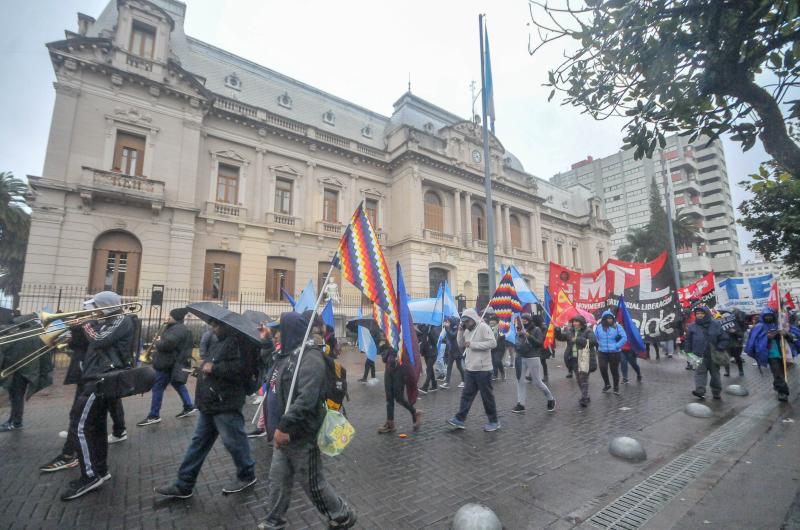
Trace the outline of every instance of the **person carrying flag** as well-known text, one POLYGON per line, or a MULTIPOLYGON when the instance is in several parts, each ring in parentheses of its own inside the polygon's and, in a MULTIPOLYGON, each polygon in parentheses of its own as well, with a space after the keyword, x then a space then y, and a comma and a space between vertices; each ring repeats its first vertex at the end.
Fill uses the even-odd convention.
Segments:
POLYGON ((448 424, 458 429, 466 429, 465 421, 475 397, 480 392, 484 408, 489 422, 484 427, 484 431, 493 432, 501 428, 497 417, 496 404, 491 383, 492 375, 492 366, 491 351, 497 344, 492 331, 488 324, 482 321, 476 310, 471 308, 465 310, 462 316, 457 337, 459 347, 465 348, 465 359, 466 373, 465 386, 462 392, 459 410, 454 417, 448 420, 448 424))
POLYGON ((378 430, 378 434, 387 434, 395 432, 394 409, 395 401, 411 414, 413 425, 413 429, 416 433, 421 426, 422 418, 422 411, 418 411, 406 397, 406 366, 399 364, 397 352, 388 342, 383 334, 379 332, 373 332, 372 336, 385 367, 384 376, 384 383, 387 417, 386 421, 378 430))
POLYGON ((745 348, 745 352, 756 360, 759 366, 768 365, 773 375, 773 387, 777 394, 779 401, 788 401, 789 391, 785 375, 783 357, 790 355, 791 345, 796 349, 798 341, 794 334, 779 329, 777 316, 775 310, 768 307, 762 312, 758 323, 753 328, 749 334, 745 348))

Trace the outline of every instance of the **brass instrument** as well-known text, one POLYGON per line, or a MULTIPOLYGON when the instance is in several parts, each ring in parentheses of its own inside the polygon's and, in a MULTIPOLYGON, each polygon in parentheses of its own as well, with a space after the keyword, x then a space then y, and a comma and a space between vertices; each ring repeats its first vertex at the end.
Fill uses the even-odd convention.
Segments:
POLYGON ((152 351, 155 346, 156 341, 159 339, 165 328, 168 322, 165 322, 161 324, 156 333, 144 353, 142 357, 142 362, 147 363, 152 363, 152 351))
MULTIPOLYGON (((113 310, 127 308, 131 312, 137 313, 142 311, 142 304, 138 303, 131 304, 121 304, 113 306, 68 312, 58 313, 41 312, 37 314, 37 319, 33 319, 14 326, 10 329, 19 328, 33 321, 38 320, 41 324, 41 328, 31 329, 21 331, 0 337, 0 346, 11 343, 16 341, 39 336, 49 333, 47 329, 50 324, 59 320, 63 320, 65 331, 69 326, 77 325, 89 320, 99 321, 114 317, 118 315, 109 315, 96 317, 95 314, 101 311, 113 310)), ((9 329, 5 330, 6 334, 9 329)))
POLYGON ((69 329, 64 327, 37 335, 44 344, 42 347, 28 354, 0 372, 0 379, 4 379, 23 367, 55 349, 63 351, 67 348, 67 343, 62 335, 69 329))

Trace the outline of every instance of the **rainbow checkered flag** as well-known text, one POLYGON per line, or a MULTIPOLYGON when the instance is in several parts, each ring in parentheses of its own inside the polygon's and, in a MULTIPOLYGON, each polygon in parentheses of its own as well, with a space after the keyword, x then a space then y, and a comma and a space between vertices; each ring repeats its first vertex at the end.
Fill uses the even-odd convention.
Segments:
POLYGON ((383 252, 376 233, 370 222, 362 203, 355 211, 347 228, 340 241, 334 266, 340 269, 344 278, 356 287, 374 304, 373 315, 383 331, 389 344, 396 350, 399 345, 399 314, 396 295, 383 252))
POLYGON ((499 328, 502 333, 508 334, 511 329, 512 319, 523 312, 523 306, 517 294, 512 275, 511 268, 508 268, 503 276, 489 304, 494 309, 499 321, 499 328))

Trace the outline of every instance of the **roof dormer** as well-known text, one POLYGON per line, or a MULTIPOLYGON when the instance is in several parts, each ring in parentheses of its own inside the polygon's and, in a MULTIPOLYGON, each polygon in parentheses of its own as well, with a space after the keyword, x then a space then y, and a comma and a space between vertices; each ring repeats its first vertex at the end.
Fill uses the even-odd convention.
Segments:
POLYGON ((159 79, 163 76, 163 69, 167 62, 170 48, 169 43, 171 33, 175 26, 175 22, 167 12, 153 3, 146 0, 117 0, 118 17, 114 41, 114 45, 121 53, 117 54, 116 60, 119 68, 147 77, 159 79))

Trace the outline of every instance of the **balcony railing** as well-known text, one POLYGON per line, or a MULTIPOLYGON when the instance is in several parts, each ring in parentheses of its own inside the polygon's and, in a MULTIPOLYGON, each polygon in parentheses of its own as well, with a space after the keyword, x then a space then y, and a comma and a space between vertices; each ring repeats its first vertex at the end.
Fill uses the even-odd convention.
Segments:
POLYGON ((486 241, 482 240, 474 239, 473 242, 474 247, 475 247, 482 250, 487 250, 488 246, 486 241))
POLYGON ((423 238, 427 240, 439 241, 443 242, 452 243, 454 242, 454 235, 435 230, 429 229, 423 229, 423 238))
POLYGON ((82 199, 89 206, 95 197, 102 197, 107 200, 125 203, 138 203, 150 205, 154 210, 159 210, 163 207, 165 198, 165 186, 164 182, 143 177, 86 167, 82 168, 82 179, 79 187, 82 199))
POLYGON ((317 228, 318 232, 327 235, 340 236, 344 230, 345 226, 340 223, 336 222, 321 221, 317 223, 317 228))
POLYGON ((130 54, 126 54, 126 64, 135 68, 150 72, 153 70, 153 61, 134 55, 130 54))
POLYGON ((284 228, 293 228, 299 225, 298 219, 290 215, 280 213, 272 212, 268 212, 266 215, 266 220, 267 224, 284 228))
POLYGON ((233 217, 246 218, 246 209, 240 205, 209 201, 206 204, 206 208, 205 213, 208 215, 217 215, 229 217, 233 217))

